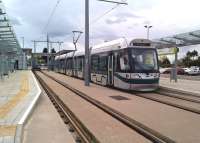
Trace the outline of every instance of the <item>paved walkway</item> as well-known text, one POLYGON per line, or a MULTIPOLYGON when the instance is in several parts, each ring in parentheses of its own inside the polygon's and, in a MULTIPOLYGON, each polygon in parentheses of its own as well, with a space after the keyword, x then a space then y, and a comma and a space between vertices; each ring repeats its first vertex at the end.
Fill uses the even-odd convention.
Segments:
POLYGON ((35 108, 32 114, 32 115, 27 123, 24 128, 24 136, 23 143, 75 143, 75 141, 72 136, 73 135, 68 132, 68 129, 61 119, 53 105, 47 96, 46 93, 43 92, 38 103, 35 108))
POLYGON ((31 71, 18 71, 14 73, 13 73, 8 77, 10 78, 5 78, 2 80, 0 80, 0 143, 20 143, 21 141, 21 135, 23 127, 23 125, 37 100, 39 96, 41 91, 37 84, 37 83, 31 71))
MULTIPOLYGON (((177 78, 180 79, 189 80, 200 81, 200 75, 191 76, 193 75, 189 76, 191 75, 177 75, 177 78)), ((168 78, 170 78, 170 74, 161 74, 161 77, 166 78, 170 79, 168 78)))
POLYGON ((183 79, 178 79, 178 81, 176 84, 173 80, 171 83, 169 78, 167 78, 161 77, 160 80, 160 86, 163 87, 171 88, 172 89, 184 91, 194 93, 200 96, 200 81, 187 80, 183 79))

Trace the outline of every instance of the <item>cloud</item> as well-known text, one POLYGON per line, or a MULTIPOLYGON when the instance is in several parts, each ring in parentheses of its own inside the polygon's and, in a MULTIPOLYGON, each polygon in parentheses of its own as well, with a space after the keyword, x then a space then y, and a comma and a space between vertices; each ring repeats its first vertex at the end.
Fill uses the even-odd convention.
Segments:
POLYGON ((52 21, 51 25, 50 23, 47 29, 47 31, 51 36, 52 37, 60 37, 65 36, 72 33, 72 30, 75 28, 72 23, 67 20, 68 19, 57 18, 56 20, 56 18, 52 21))
MULTIPOLYGON (((74 50, 75 48, 73 43, 71 42, 64 42, 63 45, 64 46, 60 49, 65 50, 74 50)), ((81 44, 77 43, 77 48, 79 51, 83 51, 84 50, 84 46, 81 44)))
POLYGON ((124 18, 122 19, 120 19, 115 17, 113 18, 107 19, 106 22, 108 24, 119 24, 123 22, 126 22, 128 20, 124 18))
POLYGON ((123 13, 119 13, 113 16, 114 17, 110 17, 110 18, 105 20, 106 23, 109 24, 119 24, 125 22, 127 22, 129 18, 130 19, 136 19, 141 18, 141 17, 132 13, 124 12, 125 13, 121 12, 123 13))
POLYGON ((18 26, 22 25, 20 19, 16 17, 10 17, 11 24, 14 26, 18 26))
MULTIPOLYGON (((151 24, 153 27, 150 32, 150 38, 155 39, 178 33, 186 32, 199 29, 200 23, 200 19, 197 18, 198 16, 197 10, 200 2, 196 0, 185 1, 181 1, 181 7, 176 7, 180 4, 180 0, 170 0, 166 1, 160 0, 127 0, 129 6, 121 6, 111 12, 96 23, 91 25, 90 26, 91 43, 93 44, 100 43, 106 40, 112 40, 124 36, 138 38, 138 37, 145 38, 146 36, 146 30, 144 27, 145 24, 151 24)), ((56 0, 4 0, 8 14, 11 16, 11 20, 15 26, 15 30, 18 37, 25 36, 25 44, 29 47, 33 47, 32 40, 42 40, 46 39, 46 32, 42 32, 47 21, 56 3, 56 0)), ((68 35, 72 30, 81 29, 80 27, 84 27, 84 0, 77 0, 69 1, 61 1, 47 29, 51 37, 51 40, 57 41, 58 39, 62 41, 72 41, 72 33, 69 38, 68 35)), ((92 19, 112 8, 113 6, 106 3, 102 3, 95 0, 90 3, 90 19, 92 19)), ((84 38, 82 34, 79 43, 84 43, 84 38)))
POLYGON ((146 20, 142 23, 145 25, 149 25, 151 22, 148 20, 146 20))

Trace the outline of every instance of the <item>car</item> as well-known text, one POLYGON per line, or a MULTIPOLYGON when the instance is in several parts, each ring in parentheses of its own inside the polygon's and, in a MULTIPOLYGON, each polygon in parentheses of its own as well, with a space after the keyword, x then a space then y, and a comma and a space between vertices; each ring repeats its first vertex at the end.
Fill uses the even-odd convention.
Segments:
POLYGON ((183 68, 186 75, 187 74, 192 70, 189 68, 183 68))
POLYGON ((200 68, 196 66, 193 66, 189 68, 186 73, 189 75, 199 75, 200 73, 200 68))
POLYGON ((164 70, 160 73, 165 74, 170 74, 171 72, 171 68, 164 68, 164 70))
POLYGON ((168 69, 169 68, 161 68, 161 66, 159 70, 161 74, 165 73, 168 69))
POLYGON ((180 75, 184 75, 185 73, 184 69, 179 67, 177 69, 177 74, 180 75))
MULTIPOLYGON (((185 70, 183 68, 177 67, 177 73, 178 75, 182 75, 185 74, 185 70)), ((166 74, 170 74, 172 69, 173 68, 166 68, 166 69, 161 72, 161 73, 166 74)))

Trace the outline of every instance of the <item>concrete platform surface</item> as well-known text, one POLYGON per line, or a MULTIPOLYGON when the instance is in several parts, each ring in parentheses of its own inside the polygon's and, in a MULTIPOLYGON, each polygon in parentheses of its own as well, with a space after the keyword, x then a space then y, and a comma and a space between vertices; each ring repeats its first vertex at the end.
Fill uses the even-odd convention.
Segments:
POLYGON ((160 86, 163 87, 171 88, 171 89, 184 91, 186 92, 190 92, 196 94, 200 96, 200 81, 189 80, 183 79, 178 79, 178 82, 177 83, 173 81, 171 83, 170 80, 171 79, 162 77, 160 79, 160 86))
POLYGON ((23 143, 75 143, 75 142, 72 136, 68 131, 68 129, 58 114, 51 102, 47 96, 45 92, 44 91, 41 95, 40 99, 37 104, 35 108, 32 113, 32 114, 24 128, 24 136, 23 143))
POLYGON ((17 72, 10 74, 9 78, 5 78, 2 80, 0 80, 0 143, 20 143, 24 124, 40 95, 41 91, 33 74, 31 71, 15 71, 17 72))

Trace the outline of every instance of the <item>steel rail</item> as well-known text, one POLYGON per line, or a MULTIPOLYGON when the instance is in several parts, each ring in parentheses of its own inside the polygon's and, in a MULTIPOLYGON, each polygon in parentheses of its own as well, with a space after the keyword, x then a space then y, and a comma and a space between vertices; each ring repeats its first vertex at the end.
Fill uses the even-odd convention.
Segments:
POLYGON ((188 107, 176 104, 171 102, 158 99, 151 97, 136 93, 134 93, 134 95, 140 97, 154 101, 160 103, 171 106, 177 108, 187 111, 197 114, 200 114, 200 110, 193 108, 188 107))
POLYGON ((131 118, 116 110, 95 99, 76 89, 72 87, 66 83, 63 82, 47 74, 42 71, 41 71, 42 73, 59 84, 70 90, 76 94, 77 95, 94 105, 110 115, 127 126, 140 134, 146 138, 150 140, 154 143, 175 143, 175 141, 150 128, 139 122, 131 118))
POLYGON ((50 99, 53 103, 54 105, 58 110, 58 112, 61 112, 62 116, 66 117, 68 121, 65 122, 67 122, 69 121, 78 134, 80 138, 81 139, 75 140, 78 141, 78 140, 81 141, 84 143, 100 143, 96 138, 84 125, 75 115, 63 102, 56 94, 45 82, 34 70, 34 75, 35 73, 36 77, 42 86, 43 88, 46 92, 50 99))
MULTIPOLYGON (((150 100, 163 104, 167 105, 180 109, 191 112, 196 114, 200 114, 200 110, 193 108, 187 107, 180 105, 176 104, 166 101, 162 100, 147 96, 141 94, 141 92, 131 92, 131 94, 132 94, 136 96, 150 100)), ((118 90, 122 92, 128 93, 130 94, 130 91, 123 90, 111 87, 113 89, 118 90)), ((181 98, 179 98, 183 100, 192 102, 196 103, 199 101, 194 100, 196 101, 188 99, 181 98)), ((200 98, 199 96, 191 93, 192 94, 188 94, 192 97, 200 98)), ((183 92, 177 91, 173 91, 180 94, 183 94, 183 92)), ((58 73, 66 76, 68 76, 62 73, 58 73)), ((72 77, 75 78, 77 77, 72 77)), ((176 98, 175 96, 174 98, 176 98)))
POLYGON ((161 87, 160 85, 158 92, 160 91, 164 91, 176 94, 178 94, 186 96, 187 94, 188 97, 192 97, 196 98, 200 100, 200 94, 192 93, 193 92, 184 91, 176 89, 172 89, 167 87, 161 87))
POLYGON ((193 100, 190 96, 189 98, 190 95, 187 95, 175 93, 164 91, 156 91, 156 93, 170 97, 179 99, 191 102, 200 104, 200 97, 199 100, 197 100, 193 98, 193 100))

